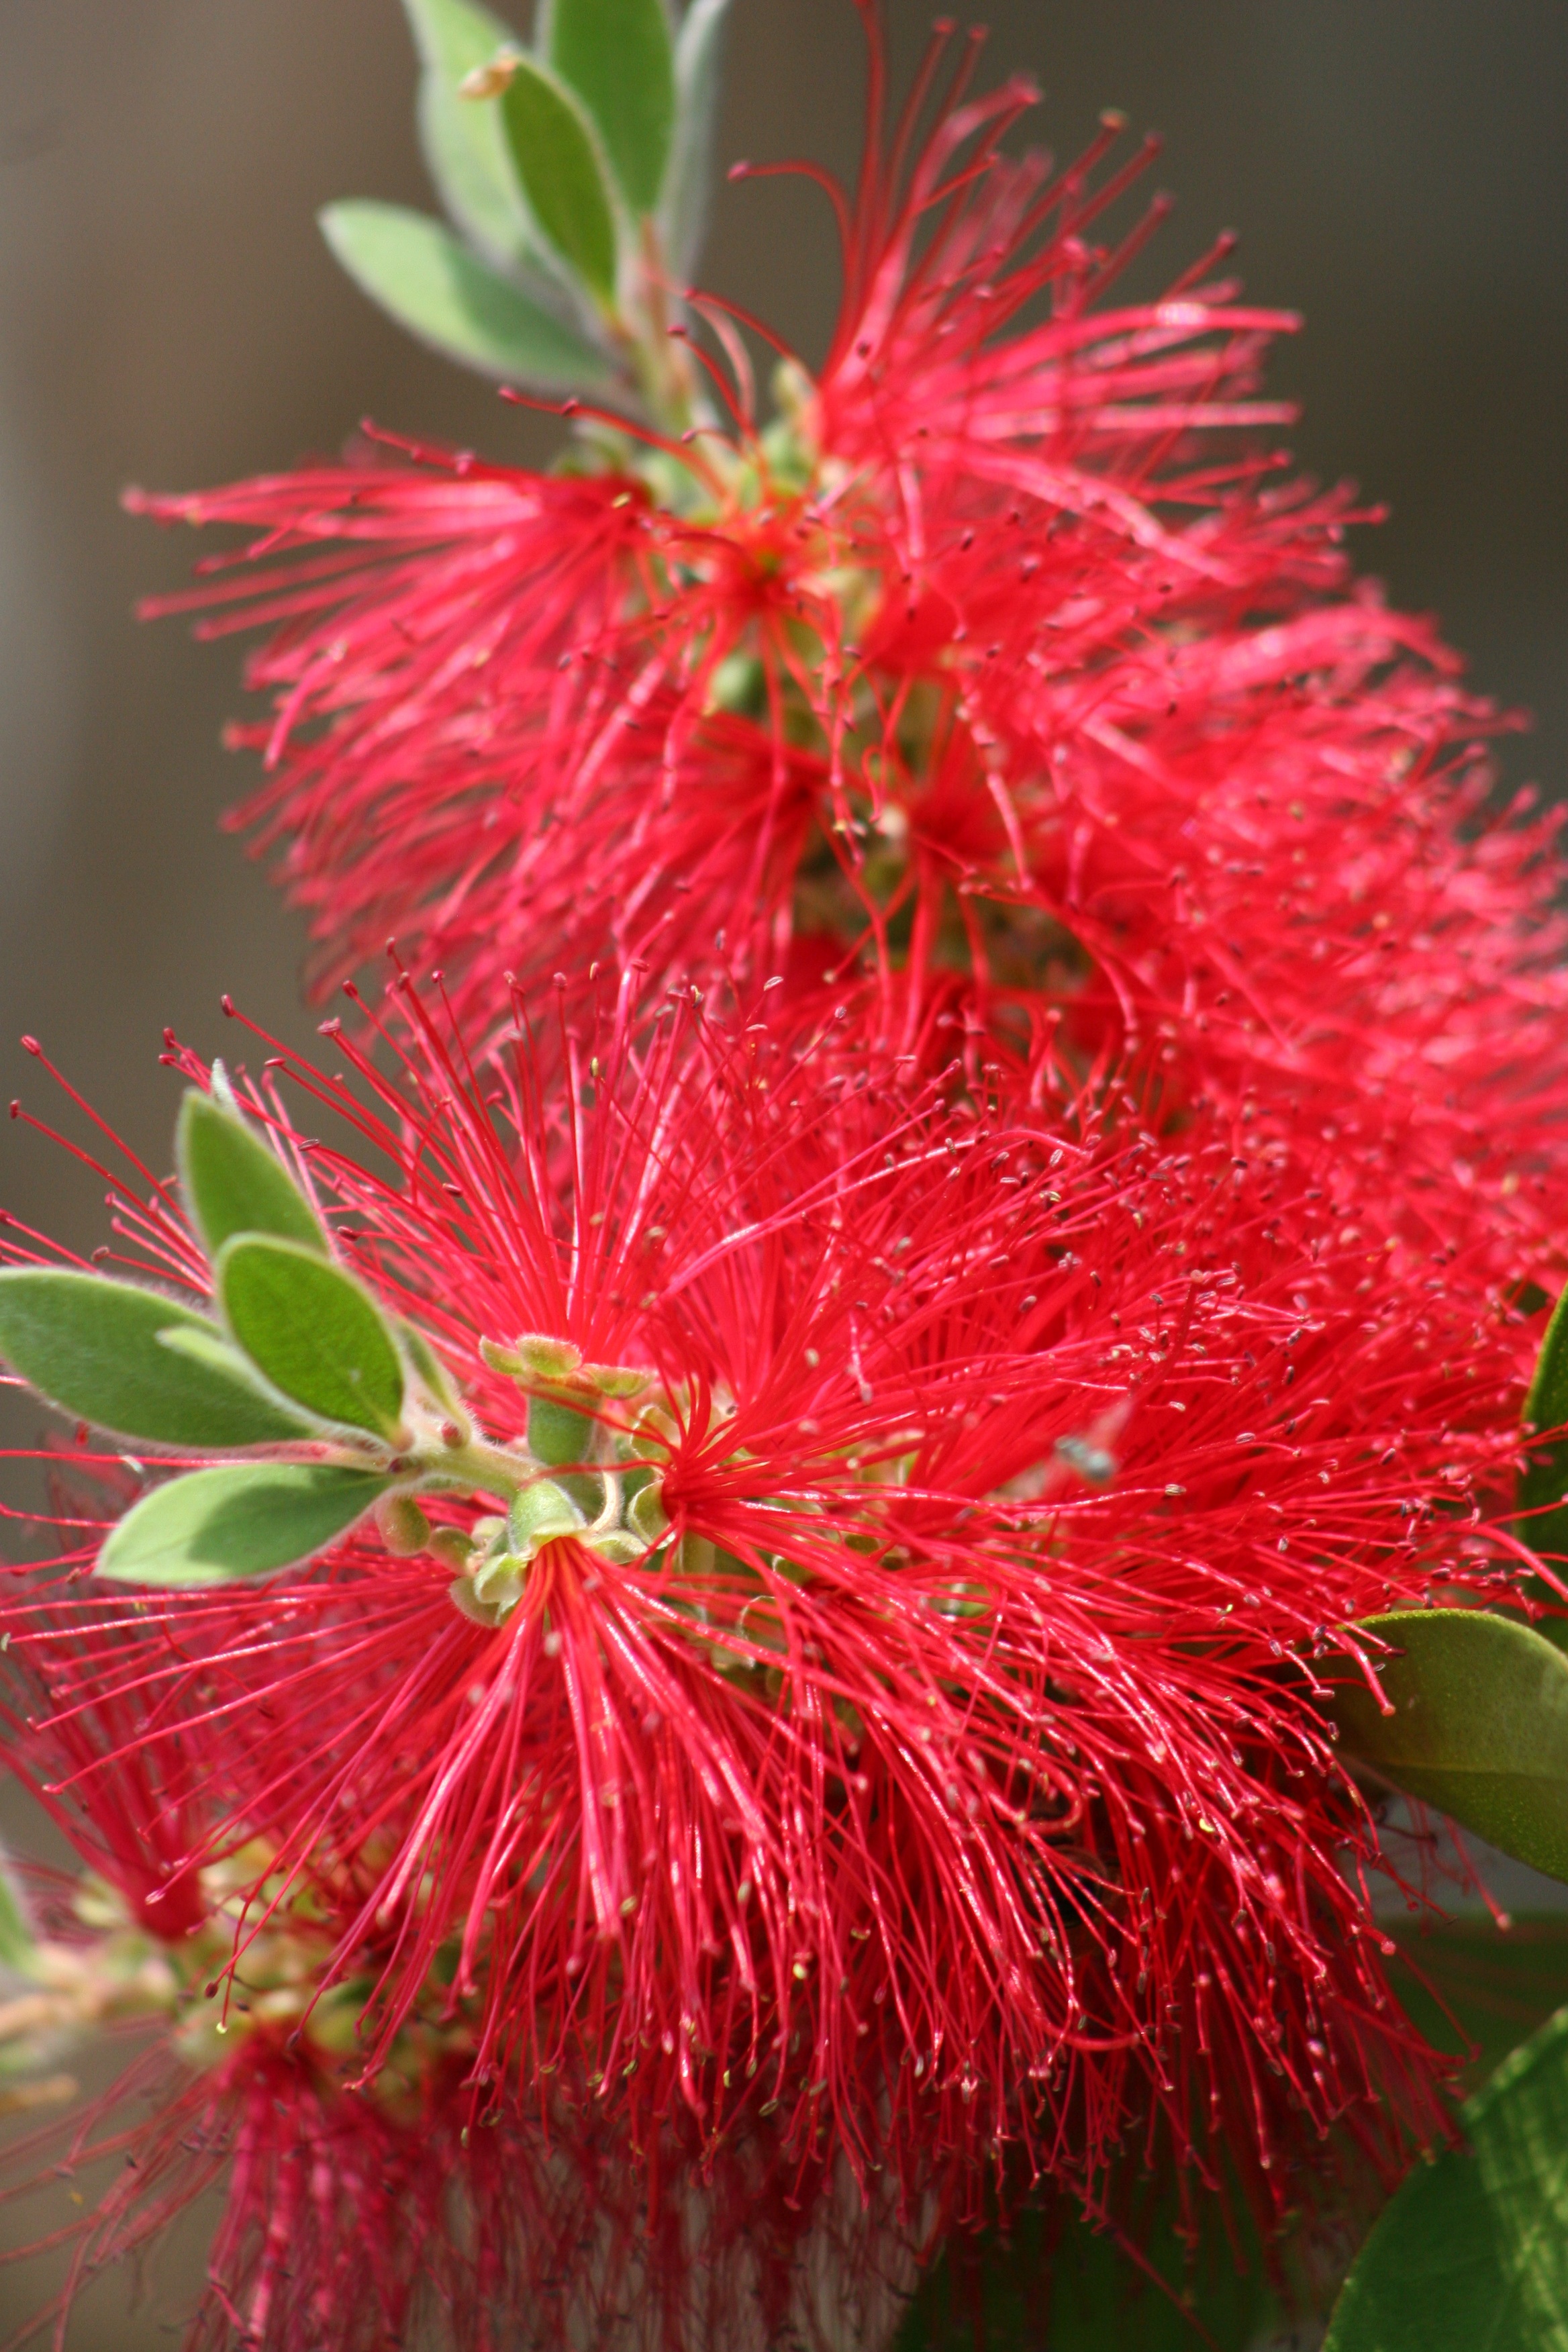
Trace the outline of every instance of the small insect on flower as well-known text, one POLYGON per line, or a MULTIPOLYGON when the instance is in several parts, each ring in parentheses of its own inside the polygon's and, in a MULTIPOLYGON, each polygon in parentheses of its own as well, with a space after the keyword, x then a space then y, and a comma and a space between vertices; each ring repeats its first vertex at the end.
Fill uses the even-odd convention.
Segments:
POLYGON ((185 1269, 190 1323, 132 1328, 121 1293, 179 1312, 146 1284, 74 1275, 116 1317, 114 1396, 37 1359, 29 1286, 58 1279, 29 1242, 0 1281, 0 1348, 68 1411, 112 1423, 174 1471, 73 1555, 105 1578, 77 1602, 84 1628, 56 1706, 111 1698, 143 1711, 126 1746, 158 1758, 193 1719, 216 1738, 213 1825, 190 1839, 189 1865, 261 1844, 227 1966, 234 1982, 300 1887, 331 1889, 319 1984, 356 1983, 356 2063, 374 2084, 423 2016, 464 2030, 469 2081, 540 2089, 574 2079, 638 2141, 678 2107, 704 2138, 765 2120, 800 2154, 834 2147, 866 2182, 885 2166, 912 2205, 1000 2143, 1089 2194, 1130 2117, 1152 2112, 1173 2153, 1221 2144, 1268 2209, 1298 2133, 1343 2122, 1384 2165, 1436 2120, 1436 2065, 1381 1990, 1375 1937, 1340 1857, 1376 1862, 1371 1819, 1335 1757, 1310 1660, 1331 1628, 1420 1597, 1438 1550, 1454 1588, 1506 1589, 1489 1549, 1450 1558, 1452 1502, 1505 1493, 1522 1371, 1518 1331, 1484 1315, 1485 1251, 1448 1270, 1442 1297, 1383 1229, 1403 1211, 1369 1180, 1359 1228, 1321 1229, 1328 1146, 1237 1169, 1227 1121, 1197 1121, 1173 1154, 1089 1088, 1068 1118, 1030 1128, 986 1116, 960 1087, 898 1087, 877 1060, 710 1024, 686 1000, 646 1024, 629 982, 589 1043, 567 1024, 543 1062, 514 1003, 511 1043, 470 1060, 444 1016, 401 985, 376 1057, 340 1034, 350 1079, 279 1054, 242 1094, 182 1052, 181 1189, 138 1214, 146 1271, 185 1269), (179 1407, 290 1415, 285 1435, 169 1430, 164 1360, 177 1366, 179 1407), (283 1082, 304 1089, 310 1140, 285 1109, 283 1082))

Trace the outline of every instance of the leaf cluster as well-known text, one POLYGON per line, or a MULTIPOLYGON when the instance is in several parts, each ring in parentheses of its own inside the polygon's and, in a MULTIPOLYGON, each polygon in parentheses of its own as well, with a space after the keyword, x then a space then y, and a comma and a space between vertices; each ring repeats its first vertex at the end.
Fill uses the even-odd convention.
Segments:
POLYGON ((636 387, 635 346, 659 328, 638 315, 652 283, 679 286, 693 268, 702 234, 721 37, 729 0, 690 0, 677 28, 663 0, 543 0, 531 47, 478 0, 404 0, 422 69, 417 112, 425 160, 448 220, 369 198, 341 201, 325 207, 320 222, 335 257, 366 293, 414 335, 458 362, 513 383, 605 399, 636 387))
POLYGON ((327 1232, 301 1185, 240 1113, 218 1068, 211 1095, 189 1090, 178 1118, 177 1153, 182 1194, 209 1265, 214 1314, 203 1314, 153 1288, 74 1268, 26 1265, 0 1271, 0 1350, 23 1380, 58 1410, 142 1449, 239 1457, 197 1468, 152 1487, 112 1528, 97 1562, 100 1575, 138 1584, 187 1587, 269 1573, 315 1555, 393 1491, 407 1398, 428 1355, 394 1327, 363 1285, 334 1259, 327 1232))

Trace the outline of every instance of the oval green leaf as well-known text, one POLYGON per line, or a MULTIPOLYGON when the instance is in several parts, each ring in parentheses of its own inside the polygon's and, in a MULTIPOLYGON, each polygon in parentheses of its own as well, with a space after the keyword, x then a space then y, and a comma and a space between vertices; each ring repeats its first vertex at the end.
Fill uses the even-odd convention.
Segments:
POLYGON ((421 145, 432 180, 448 214, 492 260, 510 268, 526 254, 529 225, 519 194, 497 109, 461 97, 460 85, 469 74, 489 63, 502 47, 518 46, 512 28, 475 0, 405 0, 405 7, 422 67, 417 110, 421 145))
POLYGON ((1388 1643, 1396 1654, 1377 1661, 1378 1676, 1394 1712, 1385 1717, 1363 1681, 1337 1678, 1332 1706, 1345 1746, 1402 1790, 1447 1814, 1521 1860, 1560 1879, 1568 1880, 1568 1658, 1528 1626, 1476 1610, 1436 1610, 1380 1614, 1360 1629, 1388 1643))
POLYGON ((389 1437, 399 1424, 404 1395, 404 1373, 392 1332, 368 1292, 344 1270, 294 1244, 244 1234, 227 1243, 216 1264, 218 1296, 232 1337, 268 1382, 284 1396, 322 1418, 389 1437))
POLYGON ((314 1210, 275 1151, 239 1116, 194 1087, 182 1103, 176 1131, 176 1157, 185 1202, 209 1259, 215 1259, 226 1242, 237 1233, 257 1233, 291 1240, 325 1256, 327 1238, 314 1210))
POLYGON ((669 154, 676 104, 673 42, 663 0, 551 0, 542 46, 552 67, 583 100, 594 119, 616 178, 629 208, 639 215, 652 213, 658 203, 669 154))
POLYGON ((319 222, 334 256, 364 291, 399 324, 445 356, 499 379, 554 388, 601 389, 615 381, 612 364, 591 343, 472 255, 441 222, 400 206, 366 200, 336 203, 323 209, 319 222))
POLYGON ((302 1422, 260 1394, 249 1378, 163 1344, 163 1335, 174 1330, 222 1342, 212 1323, 153 1290, 69 1268, 12 1268, 0 1272, 0 1354, 39 1396, 68 1415, 132 1442, 222 1452, 287 1442, 309 1433, 302 1422))
POLYGON ((604 309, 613 308, 616 267, 616 238, 613 206, 593 135, 576 101, 556 78, 531 59, 519 58, 504 90, 497 100, 512 163, 531 215, 543 240, 604 309))
POLYGON ((1504 2063, 1459 2115, 1468 2143, 1416 2167, 1378 2220, 1336 2304, 1323 2352, 1568 2352, 1568 2011, 1566 2008, 1504 2063))
POLYGON ((355 1523, 394 1483, 386 1477, 334 1465, 258 1463, 226 1465, 179 1477, 144 1496, 115 1527, 101 1550, 96 1572, 116 1581, 163 1588, 202 1586, 269 1574, 314 1557, 355 1523))

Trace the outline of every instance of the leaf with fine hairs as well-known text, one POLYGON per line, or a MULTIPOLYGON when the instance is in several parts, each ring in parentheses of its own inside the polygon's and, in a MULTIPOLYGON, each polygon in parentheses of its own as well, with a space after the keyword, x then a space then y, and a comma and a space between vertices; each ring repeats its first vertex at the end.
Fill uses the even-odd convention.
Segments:
POLYGON ((368 199, 331 204, 320 215, 321 227, 335 257, 358 285, 400 325, 447 357, 502 381, 569 390, 605 390, 616 381, 610 361, 592 343, 471 253, 443 223, 404 207, 368 199))
POLYGON ((216 1265, 218 1298, 234 1340, 273 1388, 316 1416, 389 1438, 397 1428, 403 1409, 405 1373, 391 1329, 369 1293, 352 1275, 296 1244, 247 1234, 235 1237, 222 1250, 216 1265))
POLYGON ((302 1420, 261 1394, 247 1374, 226 1366, 211 1353, 192 1352, 166 1344, 171 1332, 222 1344, 211 1321, 149 1288, 71 1268, 21 1267, 0 1271, 0 1355, 42 1399, 76 1419, 137 1444, 224 1452, 289 1442, 310 1433, 302 1420))
POLYGON ((174 1479, 143 1496, 113 1528, 100 1556, 96 1573, 115 1581, 170 1589, 205 1586, 270 1574, 313 1558, 361 1518, 394 1483, 377 1474, 328 1464, 259 1462, 224 1465, 174 1479))
POLYGON ((176 1157, 186 1205, 209 1259, 215 1259, 226 1242, 237 1232, 256 1232, 291 1241, 326 1255, 327 1238, 313 1209, 280 1160, 238 1113, 195 1087, 184 1098, 176 1129, 176 1157))

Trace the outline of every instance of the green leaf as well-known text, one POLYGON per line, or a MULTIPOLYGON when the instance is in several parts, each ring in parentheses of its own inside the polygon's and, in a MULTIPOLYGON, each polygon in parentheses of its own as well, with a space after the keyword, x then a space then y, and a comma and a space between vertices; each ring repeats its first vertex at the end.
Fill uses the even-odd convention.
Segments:
POLYGON ((300 1421, 258 1393, 251 1379, 161 1344, 162 1335, 173 1330, 220 1339, 212 1323, 151 1289, 71 1269, 13 1268, 0 1272, 0 1353, 38 1394, 66 1413, 135 1443, 226 1451, 293 1440, 308 1433, 300 1421))
MULTIPOLYGON (((165 1328, 158 1333, 158 1344, 203 1365, 211 1367, 276 1411, 285 1410, 279 1399, 268 1389, 253 1366, 216 1327, 203 1325, 195 1328, 184 1326, 165 1328)), ((295 1436, 321 1436, 321 1429, 298 1420, 292 1424, 295 1436)))
POLYGON ((366 199, 329 205, 318 217, 333 255, 364 291, 405 329, 446 356, 497 378, 558 387, 593 390, 614 383, 614 369, 601 352, 470 253, 441 222, 403 207, 366 199))
POLYGON ((395 1482, 384 1476, 332 1465, 258 1463, 219 1466, 174 1479, 142 1497, 112 1530, 99 1558, 98 1574, 122 1582, 160 1587, 198 1586, 268 1574, 309 1559, 353 1526, 395 1482))
POLYGON ((531 59, 521 58, 497 101, 511 159, 532 219, 543 240, 606 310, 613 307, 616 268, 616 237, 612 203, 592 132, 576 101, 554 76, 531 59))
POLYGON ((557 73, 584 101, 598 129, 612 168, 630 210, 638 215, 652 214, 658 201, 668 157, 675 114, 674 50, 663 0, 551 0, 541 47, 557 73))
POLYGON ((177 1163, 187 1206, 210 1260, 234 1234, 249 1231, 291 1240, 326 1255, 328 1240, 313 1209, 275 1151, 237 1115, 194 1087, 182 1103, 176 1133, 177 1163))
MULTIPOLYGON (((1518 1502, 1521 1512, 1531 1514, 1521 1523, 1520 1535, 1540 1554, 1568 1554, 1568 1507, 1552 1509, 1568 1493, 1568 1438, 1527 1450, 1527 1465, 1519 1482, 1518 1502)), ((1548 1430, 1568 1423, 1568 1289, 1564 1289, 1549 1320, 1524 1408, 1524 1420, 1534 1428, 1548 1430)))
POLYGON ((29 1972, 36 1953, 35 1940, 20 1899, 0 1859, 0 1964, 14 1971, 24 1973, 29 1972))
POLYGON ((674 135, 660 210, 660 223, 667 261, 678 278, 685 280, 695 269, 704 235, 711 179, 714 125, 719 94, 721 38, 730 0, 690 0, 678 39, 675 62, 676 112, 674 135))
POLYGON ((1459 2115, 1468 2144, 1416 2167, 1379 2219, 1337 2302, 1323 2352, 1568 2352, 1568 2008, 1504 2063, 1459 2115))
POLYGON ((418 97, 418 120, 422 148, 433 182, 450 215, 489 257, 505 267, 517 263, 527 252, 529 223, 521 202, 498 111, 494 107, 462 98, 458 89, 467 76, 492 61, 502 47, 520 47, 512 28, 474 0, 403 0, 423 68, 418 97))
POLYGON ((1561 1879, 1568 1880, 1568 1658, 1526 1625, 1477 1610, 1399 1612, 1369 1619, 1361 1630, 1387 1641, 1398 1654, 1376 1661, 1379 1680, 1395 1712, 1384 1717, 1362 1680, 1337 1679, 1333 1706, 1344 1744, 1403 1790, 1445 1812, 1511 1854, 1561 1879))
POLYGON ((244 1234, 227 1243, 216 1264, 218 1297, 234 1339, 269 1382, 286 1397, 326 1419, 389 1437, 399 1424, 404 1395, 404 1372, 392 1333, 371 1296, 353 1276, 298 1244, 244 1234))

